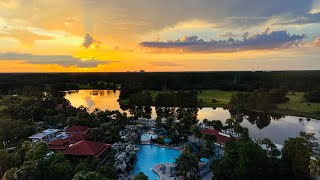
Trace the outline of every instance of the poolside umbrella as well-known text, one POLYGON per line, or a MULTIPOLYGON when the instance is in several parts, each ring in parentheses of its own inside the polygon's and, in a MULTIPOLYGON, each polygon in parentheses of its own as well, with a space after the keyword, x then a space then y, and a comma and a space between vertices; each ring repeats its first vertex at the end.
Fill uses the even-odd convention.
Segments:
POLYGON ((159 134, 163 136, 167 135, 167 132, 163 131, 159 133, 159 134))
POLYGON ((195 147, 193 148, 193 152, 198 153, 200 151, 199 148, 195 147))
POLYGON ((168 138, 166 138, 165 140, 164 138, 164 142, 167 144, 172 142, 172 139, 168 138))
POLYGON ((206 158, 201 158, 200 161, 206 163, 210 161, 206 158))

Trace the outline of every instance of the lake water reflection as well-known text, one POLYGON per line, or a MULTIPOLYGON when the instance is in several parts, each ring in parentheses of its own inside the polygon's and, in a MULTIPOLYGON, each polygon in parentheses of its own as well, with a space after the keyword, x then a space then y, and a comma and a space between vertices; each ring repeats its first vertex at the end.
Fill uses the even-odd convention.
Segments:
MULTIPOLYGON (((254 138, 269 138, 275 143, 283 144, 284 140, 290 137, 294 137, 298 136, 300 131, 303 131, 309 133, 315 133, 316 138, 320 139, 320 121, 313 119, 307 121, 304 117, 302 121, 297 116, 287 116, 271 115, 262 113, 242 112, 236 112, 219 108, 215 109, 211 108, 204 108, 200 109, 189 109, 190 113, 195 113, 200 121, 204 119, 213 120, 220 120, 224 123, 226 119, 231 117, 236 119, 243 127, 247 127, 249 130, 250 136, 254 138)), ((94 91, 92 90, 81 90, 66 94, 65 98, 69 100, 74 107, 84 106, 88 108, 88 111, 92 111, 96 108, 103 110, 118 110, 121 112, 126 112, 129 114, 134 114, 138 109, 141 111, 150 113, 151 118, 155 119, 157 116, 157 112, 160 113, 170 114, 179 117, 179 108, 165 108, 145 107, 132 107, 128 108, 122 107, 121 108, 117 100, 121 91, 105 90, 94 91)))

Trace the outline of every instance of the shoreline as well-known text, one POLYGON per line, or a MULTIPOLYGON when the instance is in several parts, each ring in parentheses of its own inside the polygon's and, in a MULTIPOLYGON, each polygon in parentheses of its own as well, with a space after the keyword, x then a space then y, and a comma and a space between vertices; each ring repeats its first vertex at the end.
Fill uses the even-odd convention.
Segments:
MULTIPOLYGON (((246 110, 249 111, 255 112, 268 113, 281 115, 288 116, 295 116, 303 118, 309 118, 313 119, 318 120, 320 121, 320 114, 312 113, 307 113, 293 110, 275 109, 273 110, 268 111, 252 110, 246 110)), ((228 109, 228 107, 226 106, 205 106, 201 107, 174 107, 177 108, 200 108, 198 109, 207 108, 219 108, 228 109)), ((129 105, 125 103, 121 103, 121 99, 118 103, 125 106, 134 107, 138 105, 129 105)), ((150 107, 156 107, 155 105, 151 105, 150 107)), ((163 107, 161 106, 156 106, 159 107, 163 107)), ((145 106, 147 106, 146 104, 145 106)), ((170 105, 169 107, 171 107, 170 105)))

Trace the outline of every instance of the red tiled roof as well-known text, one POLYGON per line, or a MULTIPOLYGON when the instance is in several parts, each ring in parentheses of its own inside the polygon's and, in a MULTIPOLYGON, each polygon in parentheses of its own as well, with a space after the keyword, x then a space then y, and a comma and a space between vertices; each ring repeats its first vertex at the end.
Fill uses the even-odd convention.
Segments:
POLYGON ((85 132, 88 128, 89 127, 81 126, 73 126, 71 127, 70 127, 66 129, 65 128, 65 132, 70 133, 81 133, 85 132))
POLYGON ((81 134, 74 134, 67 138, 70 142, 75 143, 83 140, 87 140, 88 139, 88 135, 83 133, 81 134))
POLYGON ((101 142, 96 142, 83 140, 73 145, 67 149, 66 149, 61 153, 66 154, 72 155, 89 156, 94 156, 98 157, 99 156, 107 149, 112 146, 110 144, 106 144, 101 142))
POLYGON ((215 135, 217 139, 218 142, 222 142, 223 143, 231 139, 231 137, 224 136, 218 133, 220 133, 220 132, 216 130, 208 129, 204 129, 200 131, 202 132, 200 133, 204 134, 215 135))
POLYGON ((108 149, 111 145, 105 145, 107 146, 103 146, 105 147, 101 149, 95 156, 96 157, 98 157, 108 149))
POLYGON ((54 150, 61 150, 65 149, 71 144, 68 139, 57 139, 49 143, 48 144, 48 148, 54 150))

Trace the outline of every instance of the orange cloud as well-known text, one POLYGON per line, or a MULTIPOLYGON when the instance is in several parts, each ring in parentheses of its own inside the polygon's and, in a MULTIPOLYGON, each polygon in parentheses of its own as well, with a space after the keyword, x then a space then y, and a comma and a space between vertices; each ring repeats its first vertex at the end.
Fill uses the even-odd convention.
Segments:
POLYGON ((0 38, 3 37, 11 37, 17 39, 23 45, 28 47, 32 47, 35 41, 40 40, 47 40, 54 39, 53 37, 37 34, 27 29, 9 29, 4 31, 6 32, 4 33, 0 33, 0 38))

